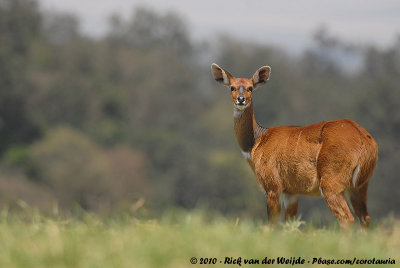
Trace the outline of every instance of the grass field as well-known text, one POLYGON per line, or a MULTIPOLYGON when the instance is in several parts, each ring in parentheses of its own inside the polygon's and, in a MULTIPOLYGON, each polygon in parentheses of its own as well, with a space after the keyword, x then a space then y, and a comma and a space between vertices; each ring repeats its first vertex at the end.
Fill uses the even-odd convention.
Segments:
MULTIPOLYGON (((260 222, 229 219, 219 216, 206 216, 206 212, 194 212, 190 213, 172 212, 157 220, 136 219, 130 216, 124 216, 102 219, 97 216, 88 214, 78 219, 74 218, 48 217, 35 213, 28 215, 16 215, 2 211, 0 219, 0 267, 206 267, 241 267, 232 262, 241 256, 240 265, 246 267, 260 266, 265 257, 274 262, 270 267, 288 267, 293 265, 277 265, 277 257, 304 258, 305 263, 300 267, 326 267, 329 260, 354 259, 372 259, 395 260, 396 264, 379 265, 379 267, 398 267, 400 263, 400 222, 393 220, 377 221, 368 233, 363 233, 358 230, 342 231, 335 227, 318 229, 298 221, 272 228, 260 222), (245 259, 260 260, 260 265, 244 264, 245 259), (192 256, 197 258, 197 265, 189 263, 192 256), (216 264, 199 264, 202 257, 204 262, 216 262, 216 264), (314 258, 321 258, 319 263, 312 263, 314 258), (232 264, 224 264, 227 256, 232 264)), ((362 267, 376 267, 373 265, 362 265, 362 267)), ((337 268, 343 265, 332 265, 337 268)))

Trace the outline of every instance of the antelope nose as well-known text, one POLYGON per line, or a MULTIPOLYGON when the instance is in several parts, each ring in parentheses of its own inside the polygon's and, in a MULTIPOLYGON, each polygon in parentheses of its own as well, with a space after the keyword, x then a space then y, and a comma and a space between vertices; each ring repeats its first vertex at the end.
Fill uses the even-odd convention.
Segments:
POLYGON ((245 101, 245 97, 243 96, 239 96, 237 99, 240 104, 243 104, 245 101))

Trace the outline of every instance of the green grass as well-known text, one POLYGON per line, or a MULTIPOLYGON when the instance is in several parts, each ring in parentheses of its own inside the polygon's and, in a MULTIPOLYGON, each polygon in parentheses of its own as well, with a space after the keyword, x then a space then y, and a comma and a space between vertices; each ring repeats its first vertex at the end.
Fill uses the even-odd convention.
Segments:
MULTIPOLYGON (((206 216, 206 212, 194 212, 190 213, 172 212, 157 220, 147 220, 126 216, 102 219, 97 216, 88 214, 79 219, 73 218, 46 217, 34 212, 28 215, 14 215, 4 211, 0 217, 0 267, 203 267, 207 266, 220 267, 240 267, 236 265, 224 265, 225 257, 242 258, 242 267, 254 267, 258 265, 244 265, 243 258, 253 258, 258 259, 282 257, 302 257, 307 262, 301 267, 325 267, 327 265, 306 263, 314 257, 318 258, 351 259, 355 257, 362 259, 382 258, 396 259, 396 265, 379 265, 379 267, 397 267, 400 262, 400 226, 397 220, 388 220, 377 223, 368 233, 362 233, 359 229, 343 231, 336 227, 318 229, 298 221, 273 228, 265 224, 243 219, 239 221, 218 216, 206 216), (189 261, 191 257, 202 258, 217 258, 217 265, 192 265, 189 261)), ((283 267, 292 265, 278 265, 283 267)))

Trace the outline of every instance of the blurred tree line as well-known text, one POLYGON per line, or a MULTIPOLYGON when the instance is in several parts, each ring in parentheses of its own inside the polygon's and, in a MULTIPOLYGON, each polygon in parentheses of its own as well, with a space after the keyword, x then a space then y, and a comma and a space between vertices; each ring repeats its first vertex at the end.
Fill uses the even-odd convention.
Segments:
MULTIPOLYGON (((102 38, 96 40, 81 33, 78 19, 72 14, 48 14, 40 10, 37 0, 0 0, 0 204, 12 208, 21 200, 46 212, 56 204, 64 211, 73 211, 76 207, 101 213, 137 209, 138 200, 145 201, 144 211, 156 214, 172 206, 188 209, 203 206, 226 214, 265 218, 266 210, 264 195, 258 190, 254 176, 239 152, 232 130, 232 110, 228 90, 220 87, 211 78, 209 63, 216 62, 238 76, 248 77, 259 67, 267 64, 273 67, 271 81, 255 93, 255 109, 257 119, 263 126, 288 125, 302 125, 348 117, 352 118, 366 128, 379 143, 379 163, 369 189, 369 204, 372 215, 379 216, 400 212, 398 165, 400 161, 400 111, 400 38, 389 47, 382 49, 371 46, 354 46, 330 36, 328 31, 321 29, 315 33, 314 45, 296 57, 274 46, 254 44, 222 35, 217 41, 196 42, 191 39, 185 19, 175 13, 159 13, 147 8, 138 7, 127 20, 116 14, 110 17, 108 33, 102 38)), ((317 213, 331 216, 322 200, 303 198, 300 213, 307 216, 317 213)))

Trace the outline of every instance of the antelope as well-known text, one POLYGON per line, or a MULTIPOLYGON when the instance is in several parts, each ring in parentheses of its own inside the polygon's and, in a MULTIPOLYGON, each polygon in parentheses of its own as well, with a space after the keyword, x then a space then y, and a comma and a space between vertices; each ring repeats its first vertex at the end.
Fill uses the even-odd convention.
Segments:
POLYGON ((265 191, 269 221, 274 224, 279 220, 281 212, 281 201, 284 208, 284 216, 286 221, 295 218, 298 210, 298 195, 323 197, 331 211, 343 228, 354 224, 354 218, 345 199, 345 192, 349 194, 350 202, 363 230, 369 226, 370 218, 367 209, 367 198, 368 182, 375 168, 378 156, 378 147, 371 135, 362 127, 350 119, 322 122, 307 126, 280 126, 268 128, 264 128, 257 123, 253 112, 252 93, 256 88, 266 83, 270 79, 271 68, 267 66, 260 67, 250 79, 246 78, 236 78, 213 62, 211 68, 214 79, 221 84, 230 88, 233 103, 234 131, 238 143, 243 155, 255 174, 259 186, 265 191))

